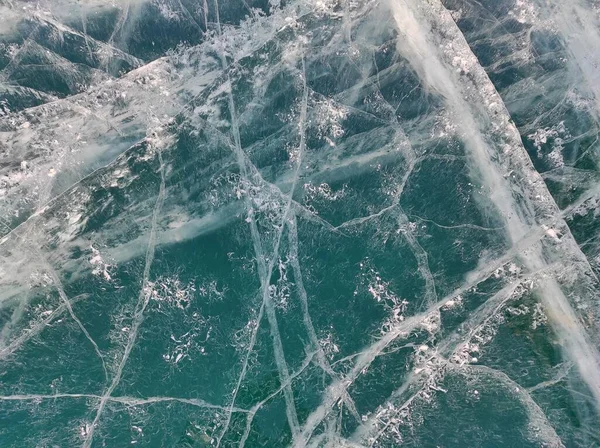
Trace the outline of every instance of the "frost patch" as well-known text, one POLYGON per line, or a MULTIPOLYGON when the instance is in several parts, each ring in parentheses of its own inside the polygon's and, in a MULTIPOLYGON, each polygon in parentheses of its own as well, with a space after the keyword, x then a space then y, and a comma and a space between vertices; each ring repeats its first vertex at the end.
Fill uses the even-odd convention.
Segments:
POLYGON ((333 334, 327 332, 327 335, 319 340, 319 344, 322 348, 326 356, 331 360, 333 360, 335 356, 340 350, 338 344, 335 342, 333 334))
POLYGON ((108 281, 110 281, 111 277, 108 271, 111 265, 105 262, 102 257, 98 249, 97 249, 92 246, 89 246, 92 252, 92 256, 89 260, 90 264, 94 267, 92 274, 103 278, 108 281))
POLYGON ((520 23, 527 24, 532 24, 536 23, 538 18, 538 14, 533 3, 525 0, 516 0, 515 4, 512 10, 508 12, 509 17, 513 18, 520 23))
POLYGON ((385 281, 377 271, 367 266, 367 262, 360 263, 361 271, 359 283, 353 294, 357 295, 362 289, 374 300, 382 305, 389 313, 389 317, 382 326, 381 334, 384 334, 391 330, 396 323, 404 321, 405 317, 404 315, 410 302, 399 297, 390 290, 390 282, 385 281))
POLYGON ((564 148, 564 140, 571 137, 570 133, 566 130, 563 120, 559 123, 551 127, 536 130, 533 134, 528 135, 528 139, 533 142, 534 147, 537 149, 537 156, 546 160, 552 167, 561 167, 564 165, 564 161, 562 152, 564 148))
POLYGON ((153 282, 148 282, 144 293, 150 296, 150 299, 158 304, 159 309, 164 305, 182 309, 186 309, 193 300, 196 289, 193 281, 186 283, 181 282, 177 277, 162 277, 153 282))
POLYGON ((278 278, 275 284, 270 284, 268 288, 271 299, 276 308, 283 310, 287 310, 291 295, 290 284, 287 277, 287 271, 289 263, 289 259, 284 261, 280 258, 277 265, 278 278))
POLYGON ((330 146, 335 147, 335 140, 338 139, 344 135, 344 131, 342 123, 348 116, 348 112, 347 108, 330 99, 320 101, 315 104, 317 128, 317 136, 327 141, 330 146))

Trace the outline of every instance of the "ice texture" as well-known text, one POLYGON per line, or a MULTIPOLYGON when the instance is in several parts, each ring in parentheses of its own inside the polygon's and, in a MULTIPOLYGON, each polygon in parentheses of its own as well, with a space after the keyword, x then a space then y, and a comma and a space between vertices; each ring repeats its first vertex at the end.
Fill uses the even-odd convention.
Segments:
POLYGON ((600 447, 600 139, 600 4, 595 0, 130 0, 124 1, 0 0, 0 447, 317 447, 600 447))

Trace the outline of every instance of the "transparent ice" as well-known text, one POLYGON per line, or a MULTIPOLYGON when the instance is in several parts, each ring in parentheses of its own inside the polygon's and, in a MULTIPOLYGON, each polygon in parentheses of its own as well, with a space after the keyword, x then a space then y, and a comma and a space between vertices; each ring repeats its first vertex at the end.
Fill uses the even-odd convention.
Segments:
POLYGON ((161 0, 0 0, 0 447, 316 447, 600 447, 600 59, 600 2, 594 0, 161 0))

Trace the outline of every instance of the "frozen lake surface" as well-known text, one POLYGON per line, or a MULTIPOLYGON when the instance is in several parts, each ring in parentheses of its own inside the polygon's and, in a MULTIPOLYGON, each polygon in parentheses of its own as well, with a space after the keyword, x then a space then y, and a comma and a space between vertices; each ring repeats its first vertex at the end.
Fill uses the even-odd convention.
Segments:
POLYGON ((600 2, 594 0, 51 0, 0 0, 0 447, 289 447, 293 448, 420 447, 600 447, 600 2))

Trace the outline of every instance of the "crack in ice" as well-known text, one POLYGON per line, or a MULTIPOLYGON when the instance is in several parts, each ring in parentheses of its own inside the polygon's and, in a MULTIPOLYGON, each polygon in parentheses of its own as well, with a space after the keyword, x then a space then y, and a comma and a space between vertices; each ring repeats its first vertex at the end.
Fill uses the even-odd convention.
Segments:
POLYGON ((124 352, 113 378, 112 382, 102 397, 96 411, 96 415, 89 430, 86 434, 83 444, 83 448, 89 448, 92 442, 95 430, 101 417, 106 404, 115 389, 119 383, 124 369, 137 338, 138 331, 144 319, 144 313, 150 299, 150 295, 147 290, 149 281, 150 271, 154 259, 156 240, 156 230, 158 217, 162 209, 165 197, 165 170, 161 147, 157 147, 156 150, 159 162, 160 178, 160 184, 159 191, 153 211, 151 226, 151 231, 149 237, 141 286, 136 307, 124 352))

